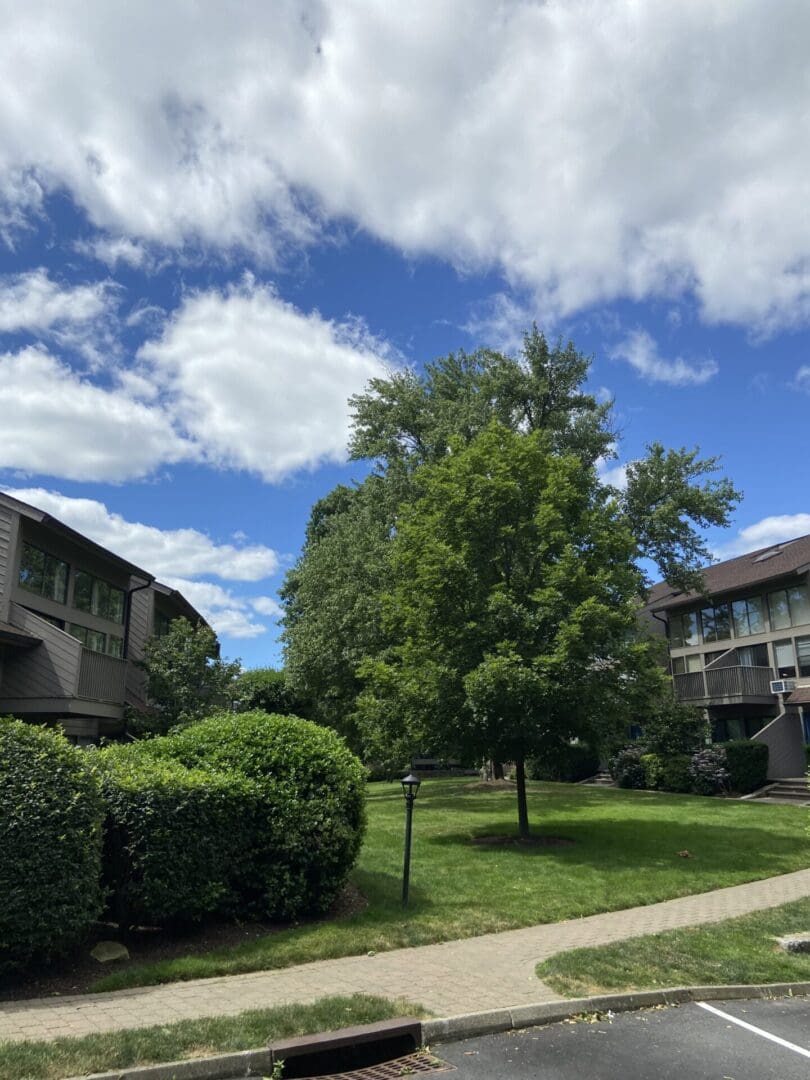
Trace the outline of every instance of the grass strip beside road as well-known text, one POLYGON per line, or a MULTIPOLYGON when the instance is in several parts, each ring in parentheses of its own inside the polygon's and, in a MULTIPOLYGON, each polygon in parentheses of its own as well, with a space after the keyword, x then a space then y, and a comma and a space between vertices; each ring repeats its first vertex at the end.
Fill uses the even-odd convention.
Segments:
POLYGON ((57 1080, 61 1078, 264 1047, 275 1040, 311 1034, 403 1016, 424 1016, 424 1010, 410 1003, 360 995, 344 997, 329 997, 309 1005, 289 1005, 269 1009, 248 1011, 231 1017, 216 1017, 80 1037, 67 1037, 46 1041, 0 1041, 0 1080, 57 1080))
POLYGON ((502 787, 484 791, 476 782, 438 780, 424 782, 415 805, 409 909, 403 914, 400 900, 405 809, 399 784, 369 784, 367 836, 352 880, 369 902, 366 909, 349 917, 296 926, 231 947, 148 964, 131 963, 99 979, 91 989, 100 991, 286 967, 310 961, 427 944, 632 907, 794 871, 810 865, 806 833, 806 811, 800 807, 559 784, 530 783, 528 797, 532 831, 573 841, 568 847, 474 845, 473 838, 516 834, 515 791, 502 787))
POLYGON ((810 981, 810 953, 787 953, 778 946, 775 939, 792 933, 810 931, 810 899, 804 899, 771 909, 695 928, 670 931, 627 940, 607 946, 583 948, 560 953, 539 964, 536 973, 551 988, 568 997, 587 996, 596 993, 641 989, 654 989, 686 985, 739 984, 810 981))

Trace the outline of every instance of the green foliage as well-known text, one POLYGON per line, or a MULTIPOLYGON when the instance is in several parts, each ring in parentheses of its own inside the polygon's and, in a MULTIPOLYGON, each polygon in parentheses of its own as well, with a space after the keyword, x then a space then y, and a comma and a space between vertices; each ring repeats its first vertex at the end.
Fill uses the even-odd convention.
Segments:
POLYGON ((285 671, 271 668, 257 668, 243 671, 236 678, 233 688, 233 698, 240 712, 259 710, 269 713, 305 716, 307 706, 297 696, 293 690, 285 671))
POLYGON ((173 921, 198 920, 211 913, 239 911, 238 870, 256 839, 256 822, 262 812, 262 798, 257 785, 236 773, 187 768, 169 756, 156 755, 162 737, 140 743, 110 747, 99 754, 108 814, 105 833, 104 880, 111 894, 111 911, 121 926, 163 924, 173 921))
POLYGON ((720 745, 712 745, 703 748, 692 756, 690 770, 693 780, 693 789, 696 794, 708 796, 727 790, 729 781, 728 763, 725 749, 720 745))
POLYGON ((609 770, 618 787, 626 789, 643 789, 647 783, 645 768, 642 760, 647 754, 647 748, 643 744, 633 743, 619 749, 609 762, 609 770))
POLYGON ((414 474, 420 497, 401 507, 392 548, 390 593, 386 597, 386 625, 397 642, 385 655, 361 668, 368 685, 358 702, 360 723, 369 736, 394 741, 397 729, 406 729, 414 745, 450 756, 518 762, 544 753, 546 746, 593 735, 593 717, 601 728, 626 723, 649 689, 650 645, 637 634, 636 607, 644 582, 634 562, 635 546, 615 500, 578 456, 550 453, 548 438, 540 433, 519 434, 494 423, 470 443, 451 441, 450 450, 437 464, 425 465, 414 474))
POLYGON ((563 744, 556 748, 549 748, 543 758, 533 758, 527 764, 527 772, 530 779, 572 783, 576 783, 594 776, 599 771, 600 755, 588 745, 580 743, 563 744))
POLYGON ((0 718, 0 975, 33 960, 46 960, 66 952, 81 939, 101 910, 102 896, 100 887, 102 803, 92 755, 71 747, 61 733, 8 718, 0 718))
POLYGON ((648 753, 641 756, 640 761, 644 770, 645 786, 652 789, 676 793, 686 793, 692 790, 693 780, 691 772, 691 756, 687 754, 680 754, 676 753, 663 755, 658 753, 648 753))
POLYGON ((729 775, 729 785, 732 791, 744 794, 752 792, 766 784, 769 754, 767 744, 742 739, 727 742, 722 744, 725 750, 729 775))
POLYGON ((666 756, 695 753, 705 745, 710 732, 710 727, 701 709, 679 703, 671 691, 661 694, 643 722, 643 737, 646 744, 653 753, 666 756))
POLYGON ((164 734, 175 726, 195 722, 210 714, 213 709, 225 707, 230 703, 235 679, 240 671, 239 661, 228 662, 220 659, 218 642, 212 629, 203 623, 193 624, 184 617, 173 619, 165 636, 150 638, 146 643, 144 660, 140 663, 147 674, 149 707, 147 712, 130 718, 130 728, 138 735, 164 734))
POLYGON ((359 851, 365 827, 365 771, 335 732, 295 717, 273 716, 258 711, 241 714, 223 713, 144 745, 150 757, 243 782, 239 789, 246 797, 243 822, 232 838, 231 908, 265 917, 290 918, 299 914, 326 910, 342 888, 359 851))

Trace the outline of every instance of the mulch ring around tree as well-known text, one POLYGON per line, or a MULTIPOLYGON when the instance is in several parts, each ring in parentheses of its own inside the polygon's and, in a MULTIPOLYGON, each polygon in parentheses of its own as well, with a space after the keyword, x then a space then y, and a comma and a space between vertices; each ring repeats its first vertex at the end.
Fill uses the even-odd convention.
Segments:
POLYGON ((95 925, 89 938, 73 956, 49 967, 0 978, 0 1001, 85 993, 101 977, 129 964, 153 963, 185 956, 201 955, 217 950, 229 948, 288 929, 292 925, 330 921, 346 918, 366 909, 368 901, 354 885, 347 885, 326 915, 298 920, 294 923, 238 922, 221 919, 212 919, 197 925, 174 929, 139 928, 126 935, 119 935, 115 924, 99 923, 95 925), (131 954, 129 960, 100 963, 88 954, 99 940, 116 940, 124 943, 131 954))
POLYGON ((545 835, 532 835, 527 838, 505 835, 485 835, 472 838, 470 842, 476 846, 510 846, 533 847, 562 847, 574 845, 574 841, 565 837, 545 835))

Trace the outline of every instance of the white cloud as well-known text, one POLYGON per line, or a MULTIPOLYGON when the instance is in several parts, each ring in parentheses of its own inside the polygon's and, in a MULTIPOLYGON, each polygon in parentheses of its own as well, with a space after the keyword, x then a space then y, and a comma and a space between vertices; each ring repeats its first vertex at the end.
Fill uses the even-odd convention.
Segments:
POLYGON ((624 490, 627 485, 627 475, 628 463, 611 464, 610 460, 603 457, 596 460, 597 475, 602 483, 624 490))
POLYGON ((735 538, 715 547, 714 554, 721 559, 727 559, 789 540, 810 533, 810 513, 799 512, 795 514, 771 515, 739 530, 735 538))
MULTIPOLYGON (((275 573, 280 565, 277 553, 264 545, 232 544, 218 544, 205 534, 193 529, 162 530, 142 523, 129 521, 119 514, 112 512, 102 503, 91 499, 70 497, 40 488, 5 489, 14 497, 38 507, 105 547, 167 582, 178 575, 189 577, 209 575, 230 581, 259 581, 275 573)), ((210 590, 217 590, 219 586, 207 585, 210 590)))
POLYGON ((135 268, 144 268, 152 261, 144 245, 122 236, 117 237, 101 236, 92 240, 79 242, 75 245, 77 250, 84 254, 90 255, 114 269, 119 262, 126 264, 135 268))
POLYGON ((273 482, 301 468, 312 468, 326 461, 344 461, 350 420, 347 397, 365 386, 369 378, 385 373, 384 360, 389 350, 356 321, 340 323, 324 319, 316 310, 306 315, 248 277, 240 285, 221 293, 216 290, 190 295, 167 324, 161 337, 141 347, 142 376, 159 388, 178 425, 201 447, 206 460, 215 466, 247 470, 273 482))
POLYGON ((670 360, 661 356, 656 342, 648 332, 640 328, 627 334, 624 339, 611 350, 610 355, 615 359, 626 361, 644 378, 652 382, 661 382, 674 386, 701 385, 711 379, 719 370, 717 363, 711 359, 704 359, 696 363, 691 363, 680 357, 670 360))
POLYGON ((202 581, 193 581, 180 577, 171 577, 164 580, 167 585, 180 591, 186 598, 206 619, 217 634, 237 639, 251 639, 267 632, 267 626, 252 619, 250 608, 256 609, 255 599, 235 596, 232 591, 211 583, 202 581))
POLYGON ((463 270, 486 267, 536 294, 541 317, 623 297, 694 295, 705 319, 742 323, 764 333, 810 316, 810 217, 806 212, 810 154, 806 110, 806 43, 810 29, 810 6, 783 4, 776 19, 769 4, 690 0, 665 6, 626 0, 511 0, 414 0, 404 7, 384 0, 211 4, 199 6, 114 1, 90 9, 76 0, 29 0, 6 11, 0 54, 5 86, 0 105, 0 191, 7 229, 28 212, 41 212, 41 193, 66 188, 111 245, 120 236, 135 245, 211 245, 225 251, 242 245, 268 258, 317 236, 325 220, 349 220, 404 251, 442 256, 463 270))
POLYGON ((0 276, 0 332, 46 332, 58 327, 91 322, 106 314, 111 306, 113 285, 109 281, 76 286, 63 286, 50 279, 46 269, 40 268, 26 273, 0 276))
POLYGON ((254 610, 263 615, 277 617, 281 615, 283 610, 279 602, 271 597, 265 596, 252 597, 250 603, 254 610))
POLYGON ((798 369, 795 375, 793 384, 796 389, 810 393, 810 365, 801 365, 798 369))
POLYGON ((158 407, 149 407, 134 400, 124 391, 97 386, 40 347, 27 347, 16 353, 0 354, 0 415, 2 419, 2 438, 0 442, 0 468, 18 470, 24 473, 57 476, 68 479, 118 482, 147 475, 160 465, 196 457, 196 448, 176 434, 167 415, 158 407))

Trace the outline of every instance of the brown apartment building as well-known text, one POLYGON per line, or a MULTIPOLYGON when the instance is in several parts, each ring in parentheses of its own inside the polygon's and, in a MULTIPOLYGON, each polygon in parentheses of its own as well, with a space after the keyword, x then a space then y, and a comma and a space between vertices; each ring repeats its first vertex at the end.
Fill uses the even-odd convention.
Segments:
POLYGON ((197 623, 203 618, 178 592, 156 581, 154 576, 109 551, 40 510, 0 492, 0 715, 10 714, 34 722, 61 724, 70 739, 81 745, 95 742, 101 735, 116 735, 124 731, 124 705, 142 709, 145 703, 145 675, 134 662, 141 658, 147 637, 164 633, 173 617, 184 616, 197 623))
POLYGON ((810 536, 804 536, 707 567, 704 572, 706 595, 678 593, 664 583, 654 586, 646 610, 660 624, 667 639, 674 690, 681 701, 705 708, 716 740, 747 738, 768 743, 770 754, 769 777, 800 777, 807 771, 805 746, 810 740, 810 536))

